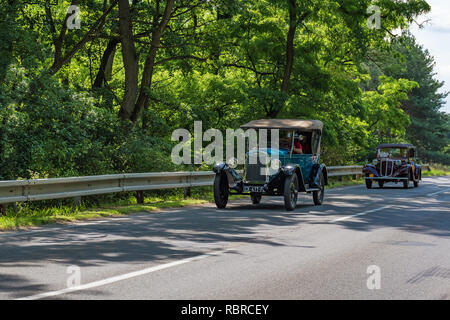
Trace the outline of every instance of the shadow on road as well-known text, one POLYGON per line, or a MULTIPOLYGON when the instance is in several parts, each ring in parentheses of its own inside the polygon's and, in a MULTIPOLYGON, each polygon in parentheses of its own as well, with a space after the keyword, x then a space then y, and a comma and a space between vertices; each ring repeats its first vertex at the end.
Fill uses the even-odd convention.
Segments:
MULTIPOLYGON (((266 197, 261 205, 250 205, 250 199, 238 201, 225 210, 217 210, 214 206, 185 208, 167 211, 162 214, 149 214, 131 215, 127 220, 112 218, 103 224, 58 226, 39 233, 26 233, 0 238, 0 269, 36 266, 42 262, 62 265, 101 266, 111 263, 141 264, 158 263, 191 257, 238 242, 262 244, 272 246, 280 246, 285 245, 273 238, 261 236, 261 230, 268 230, 278 227, 290 227, 311 224, 329 224, 332 219, 357 213, 367 209, 381 207, 394 200, 396 204, 393 208, 387 209, 388 214, 370 214, 361 216, 356 220, 346 220, 338 223, 344 228, 360 231, 370 231, 376 228, 388 227, 446 237, 450 237, 450 219, 442 219, 442 214, 449 213, 448 202, 436 200, 427 200, 420 189, 399 190, 379 189, 367 191, 362 187, 328 194, 325 205, 317 207, 312 205, 312 200, 310 196, 303 198, 301 203, 294 212, 286 212, 281 198, 273 200, 266 197)), ((11 276, 0 271, 0 291, 7 292, 14 291, 17 296, 24 296, 25 292, 42 291, 44 287, 31 285, 25 277, 11 276)))

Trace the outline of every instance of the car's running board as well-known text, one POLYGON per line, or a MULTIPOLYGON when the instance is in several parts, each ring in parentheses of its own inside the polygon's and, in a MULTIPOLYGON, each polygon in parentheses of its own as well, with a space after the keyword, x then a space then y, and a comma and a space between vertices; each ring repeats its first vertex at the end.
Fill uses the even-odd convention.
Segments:
POLYGON ((313 188, 309 189, 306 189, 306 192, 320 191, 320 189, 318 188, 313 188))

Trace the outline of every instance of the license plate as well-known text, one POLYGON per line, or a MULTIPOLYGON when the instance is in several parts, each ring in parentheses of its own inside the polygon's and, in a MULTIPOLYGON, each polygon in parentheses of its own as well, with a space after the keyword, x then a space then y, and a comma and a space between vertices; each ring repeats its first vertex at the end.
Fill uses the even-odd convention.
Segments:
POLYGON ((264 191, 264 190, 263 186, 244 186, 244 192, 247 193, 263 193, 264 191))

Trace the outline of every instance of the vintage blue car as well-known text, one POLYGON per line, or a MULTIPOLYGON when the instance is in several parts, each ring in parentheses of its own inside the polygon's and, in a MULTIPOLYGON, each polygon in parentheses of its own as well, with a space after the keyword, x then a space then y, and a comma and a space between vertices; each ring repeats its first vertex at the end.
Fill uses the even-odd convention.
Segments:
POLYGON ((326 166, 320 163, 320 146, 323 123, 317 120, 291 120, 276 119, 272 120, 257 120, 241 126, 242 129, 269 130, 278 129, 279 135, 278 148, 271 148, 270 142, 266 148, 258 147, 247 152, 243 176, 236 170, 226 163, 216 163, 213 170, 216 174, 214 184, 214 197, 217 208, 225 208, 230 195, 250 194, 253 205, 260 203, 262 196, 283 196, 286 210, 291 211, 295 209, 298 197, 298 192, 312 193, 314 205, 321 205, 324 198, 325 187, 328 183, 328 176, 326 166), (258 161, 265 156, 276 160, 271 161, 258 161))

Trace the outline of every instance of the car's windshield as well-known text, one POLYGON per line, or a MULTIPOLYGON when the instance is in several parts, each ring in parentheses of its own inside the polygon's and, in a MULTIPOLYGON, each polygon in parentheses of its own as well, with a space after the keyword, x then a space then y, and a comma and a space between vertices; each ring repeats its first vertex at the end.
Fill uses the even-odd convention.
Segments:
POLYGON ((381 158, 406 158, 406 151, 408 151, 404 148, 381 148, 383 149, 378 149, 378 157, 381 158))

